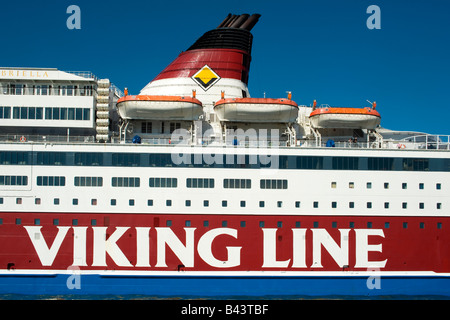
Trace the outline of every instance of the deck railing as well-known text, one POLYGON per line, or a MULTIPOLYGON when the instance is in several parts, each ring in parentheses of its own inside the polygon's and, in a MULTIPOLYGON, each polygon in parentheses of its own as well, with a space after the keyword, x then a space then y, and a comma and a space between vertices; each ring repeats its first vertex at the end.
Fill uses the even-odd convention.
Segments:
MULTIPOLYGON (((362 142, 340 141, 334 142, 333 146, 324 142, 318 145, 315 140, 298 140, 296 145, 289 145, 287 141, 262 141, 248 139, 240 141, 235 140, 223 142, 213 138, 207 138, 198 142, 196 146, 219 146, 249 148, 275 148, 279 147, 304 148, 332 148, 355 149, 392 149, 419 150, 450 150, 450 135, 421 135, 400 139, 385 139, 382 143, 361 141, 362 142)), ((95 143, 97 139, 93 136, 52 135, 4 134, 0 136, 0 142, 19 143, 95 143)), ((141 138, 141 144, 146 145, 161 145, 173 146, 181 144, 189 145, 193 145, 189 139, 179 141, 164 137, 157 137, 153 138, 141 138)), ((110 144, 120 144, 119 137, 111 138, 110 144)), ((127 140, 126 145, 133 144, 132 140, 127 140)))

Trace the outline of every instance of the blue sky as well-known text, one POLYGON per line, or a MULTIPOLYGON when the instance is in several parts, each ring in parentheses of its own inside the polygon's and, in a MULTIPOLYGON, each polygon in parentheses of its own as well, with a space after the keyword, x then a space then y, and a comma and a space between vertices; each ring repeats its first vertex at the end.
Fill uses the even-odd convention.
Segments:
POLYGON ((50 0, 24 1, 3 1, 0 19, 1 36, 0 66, 17 67, 53 67, 62 70, 91 71, 99 77, 108 78, 120 88, 128 87, 131 94, 136 94, 177 56, 205 32, 216 27, 228 13, 261 13, 261 18, 252 31, 254 35, 249 85, 252 97, 262 97, 265 91, 268 98, 286 97, 286 91, 292 91, 294 100, 299 104, 311 105, 313 100, 334 106, 349 107, 369 106, 366 100, 377 101, 377 108, 382 116, 382 125, 389 129, 419 131, 440 134, 450 134, 450 103, 448 98, 450 91, 450 0, 254 0, 138 1, 134 0, 120 1, 50 0), (67 7, 73 3, 81 8, 81 30, 70 30, 66 27, 67 7), (367 7, 373 4, 381 8, 381 30, 369 30, 365 24, 370 15, 366 13, 367 7))

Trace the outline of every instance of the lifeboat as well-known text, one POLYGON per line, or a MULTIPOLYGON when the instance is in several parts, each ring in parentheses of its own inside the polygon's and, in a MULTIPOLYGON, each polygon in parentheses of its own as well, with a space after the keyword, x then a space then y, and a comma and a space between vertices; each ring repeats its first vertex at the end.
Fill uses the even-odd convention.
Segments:
POLYGON ((375 110, 375 103, 373 108, 369 107, 363 108, 350 108, 328 107, 323 107, 313 110, 309 116, 312 126, 316 128, 338 128, 361 129, 375 129, 380 123, 381 116, 378 111, 375 110))
POLYGON ((298 115, 298 105, 293 101, 289 99, 254 98, 228 98, 226 99, 221 99, 215 103, 214 110, 218 117, 221 121, 240 122, 272 122, 285 123, 294 122, 298 115))
POLYGON ((203 107, 201 101, 195 98, 187 96, 170 96, 148 95, 126 95, 118 100, 117 104, 118 112, 123 119, 152 120, 197 120, 203 113, 203 107))

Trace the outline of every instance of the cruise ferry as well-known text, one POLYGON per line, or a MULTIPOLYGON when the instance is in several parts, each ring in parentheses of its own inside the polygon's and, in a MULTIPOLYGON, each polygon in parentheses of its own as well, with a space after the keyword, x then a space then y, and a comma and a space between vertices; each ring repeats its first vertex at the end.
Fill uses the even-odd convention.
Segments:
POLYGON ((95 294, 206 297, 325 296, 450 295, 450 136, 388 130, 380 126, 381 116, 374 103, 367 107, 337 108, 315 102, 297 103, 301 98, 290 92, 284 97, 252 98, 248 90, 253 28, 260 18, 259 14, 230 14, 215 28, 202 35, 136 95, 113 85, 109 79, 100 79, 90 72, 75 72, 44 68, 0 67, 0 294, 91 295, 95 294))

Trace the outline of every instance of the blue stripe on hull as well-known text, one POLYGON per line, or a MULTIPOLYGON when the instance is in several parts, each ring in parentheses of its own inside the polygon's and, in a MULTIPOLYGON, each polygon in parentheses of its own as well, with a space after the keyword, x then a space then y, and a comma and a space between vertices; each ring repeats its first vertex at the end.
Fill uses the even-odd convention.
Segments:
POLYGON ((357 276, 322 277, 310 276, 179 276, 124 276, 82 275, 79 279, 80 288, 69 289, 67 285, 68 275, 0 275, 0 294, 49 295, 136 295, 177 297, 190 296, 204 297, 241 296, 257 298, 267 296, 382 296, 411 295, 415 296, 428 295, 450 297, 450 276, 384 276, 379 279, 380 289, 369 289, 367 285, 368 278, 357 276))

